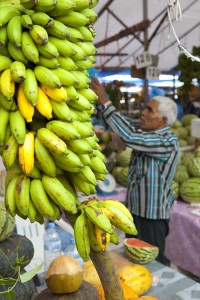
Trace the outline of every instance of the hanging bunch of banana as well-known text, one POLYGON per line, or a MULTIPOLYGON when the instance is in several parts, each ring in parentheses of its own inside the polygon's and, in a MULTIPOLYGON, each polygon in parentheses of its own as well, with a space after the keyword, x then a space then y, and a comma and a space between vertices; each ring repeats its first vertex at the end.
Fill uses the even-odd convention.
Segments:
POLYGON ((116 229, 117 228, 129 234, 136 235, 137 233, 133 220, 133 218, 128 209, 122 203, 115 200, 109 200, 101 201, 97 198, 92 198, 92 197, 87 200, 83 201, 79 207, 80 214, 76 220, 74 228, 74 232, 76 243, 77 249, 80 255, 84 261, 88 261, 90 254, 90 249, 91 249, 97 252, 104 252, 108 247, 110 243, 117 244, 119 243, 118 236, 116 229))

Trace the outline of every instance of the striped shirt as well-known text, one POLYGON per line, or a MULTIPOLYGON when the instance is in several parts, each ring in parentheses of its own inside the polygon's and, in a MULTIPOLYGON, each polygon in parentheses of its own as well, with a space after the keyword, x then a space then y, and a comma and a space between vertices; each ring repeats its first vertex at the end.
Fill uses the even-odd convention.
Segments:
POLYGON ((126 204, 128 208, 133 214, 150 219, 170 219, 171 208, 174 200, 174 196, 171 188, 171 184, 174 177, 179 156, 180 150, 177 137, 171 132, 169 127, 149 132, 142 131, 141 129, 137 128, 123 117, 115 108, 115 107, 111 105, 101 112, 104 120, 114 132, 118 134, 126 145, 128 147, 133 149, 129 167, 128 184, 126 204))

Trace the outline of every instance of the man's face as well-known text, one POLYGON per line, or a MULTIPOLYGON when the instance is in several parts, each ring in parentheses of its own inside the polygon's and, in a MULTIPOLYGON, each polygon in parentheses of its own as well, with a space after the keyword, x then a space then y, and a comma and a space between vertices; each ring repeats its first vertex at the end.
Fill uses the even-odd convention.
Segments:
POLYGON ((161 117, 159 116, 158 107, 158 103, 156 100, 152 100, 148 102, 145 108, 141 113, 141 119, 140 126, 142 130, 147 131, 151 131, 163 128, 166 124, 166 119, 165 117, 161 117))

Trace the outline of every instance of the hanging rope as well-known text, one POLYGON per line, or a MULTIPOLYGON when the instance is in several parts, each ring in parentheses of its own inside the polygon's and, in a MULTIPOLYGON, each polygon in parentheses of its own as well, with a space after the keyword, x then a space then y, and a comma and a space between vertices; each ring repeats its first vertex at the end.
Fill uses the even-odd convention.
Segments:
POLYGON ((196 56, 195 56, 190 53, 181 45, 180 41, 177 36, 177 35, 173 26, 171 15, 173 14, 174 16, 174 8, 176 4, 177 6, 176 5, 175 17, 176 21, 180 21, 182 17, 182 13, 180 4, 179 0, 168 0, 168 6, 167 10, 170 27, 172 30, 177 41, 179 49, 189 58, 193 61, 197 61, 200 62, 200 58, 196 56))

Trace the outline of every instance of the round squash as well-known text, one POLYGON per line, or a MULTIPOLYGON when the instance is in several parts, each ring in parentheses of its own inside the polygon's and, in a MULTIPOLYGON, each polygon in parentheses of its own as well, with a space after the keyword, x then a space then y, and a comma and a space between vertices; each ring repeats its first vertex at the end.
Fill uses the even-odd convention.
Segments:
POLYGON ((57 257, 53 260, 48 269, 46 274, 45 279, 47 286, 52 293, 59 294, 73 293, 79 289, 82 283, 83 279, 83 269, 75 259, 69 256, 63 256, 65 255, 57 257))
POLYGON ((137 264, 132 264, 124 266, 118 269, 117 272, 119 279, 126 283, 129 287, 131 287, 136 294, 140 296, 147 292, 151 286, 152 282, 152 277, 150 272, 145 266, 137 264))

